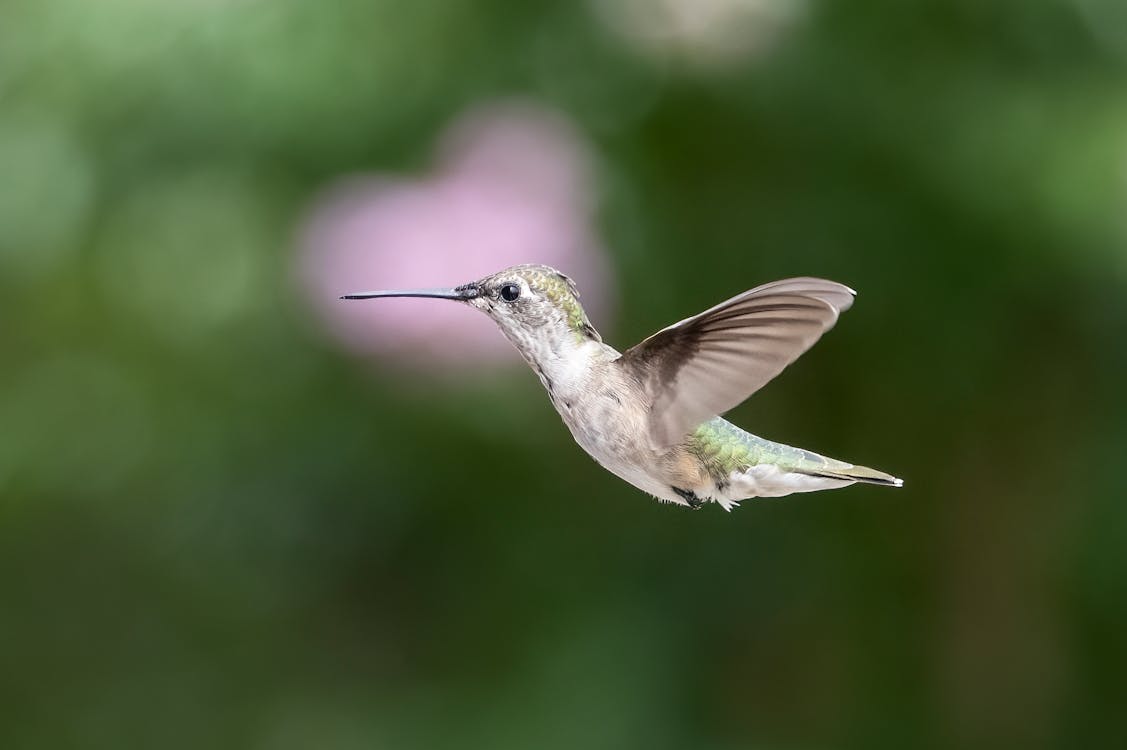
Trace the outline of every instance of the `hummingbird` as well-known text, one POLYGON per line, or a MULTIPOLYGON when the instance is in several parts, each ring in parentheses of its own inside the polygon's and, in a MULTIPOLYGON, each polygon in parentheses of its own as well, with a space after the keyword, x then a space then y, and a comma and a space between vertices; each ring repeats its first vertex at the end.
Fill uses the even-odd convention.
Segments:
POLYGON ((773 379, 818 340, 852 304, 856 292, 840 283, 812 277, 791 278, 761 285, 657 332, 622 353, 604 343, 581 306, 576 285, 567 275, 547 266, 526 263, 453 288, 372 291, 343 295, 348 300, 396 297, 449 299, 474 307, 489 316, 537 374, 552 403, 577 443, 605 469, 661 501, 696 509, 711 501, 729 511, 745 499, 837 488, 860 482, 899 487, 903 481, 889 474, 754 436, 721 417, 773 379))

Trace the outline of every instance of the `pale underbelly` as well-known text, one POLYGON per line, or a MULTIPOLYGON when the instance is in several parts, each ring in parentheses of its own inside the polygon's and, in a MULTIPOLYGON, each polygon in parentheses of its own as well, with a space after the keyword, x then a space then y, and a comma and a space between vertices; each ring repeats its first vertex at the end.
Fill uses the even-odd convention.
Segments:
POLYGON ((574 413, 566 402, 559 411, 577 443, 605 469, 642 491, 663 501, 685 506, 699 505, 699 501, 714 501, 729 511, 742 500, 760 497, 779 497, 791 494, 843 487, 853 483, 849 480, 833 479, 789 470, 773 463, 760 463, 739 471, 730 472, 726 480, 717 482, 703 468, 675 473, 667 467, 678 464, 649 449, 645 438, 647 427, 619 404, 600 399, 597 406, 589 402, 577 407, 585 413, 574 413), (689 473, 697 478, 690 481, 685 478, 689 473))
POLYGON ((725 481, 718 483, 711 479, 688 486, 671 476, 662 476, 657 469, 658 461, 645 459, 637 448, 622 444, 610 445, 603 441, 585 439, 579 443, 601 466, 638 489, 663 501, 690 507, 690 495, 701 501, 714 501, 729 511, 744 499, 781 497, 792 494, 844 487, 854 482, 791 471, 769 463, 763 463, 730 473, 725 481))

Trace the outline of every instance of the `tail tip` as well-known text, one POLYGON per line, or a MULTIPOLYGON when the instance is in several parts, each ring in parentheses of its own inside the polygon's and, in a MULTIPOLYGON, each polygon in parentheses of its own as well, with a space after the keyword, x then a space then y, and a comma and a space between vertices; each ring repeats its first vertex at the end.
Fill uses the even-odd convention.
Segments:
POLYGON ((847 472, 841 472, 846 476, 855 481, 874 484, 899 488, 904 486, 903 479, 881 471, 867 467, 858 466, 854 466, 852 470, 847 472))

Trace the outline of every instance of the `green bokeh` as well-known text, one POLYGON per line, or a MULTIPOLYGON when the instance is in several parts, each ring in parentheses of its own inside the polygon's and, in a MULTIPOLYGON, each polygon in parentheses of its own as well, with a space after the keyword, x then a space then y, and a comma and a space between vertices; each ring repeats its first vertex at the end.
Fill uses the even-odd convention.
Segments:
POLYGON ((1118 747, 1127 739, 1127 399, 1127 17, 1116 0, 811 0, 766 44, 721 65, 637 45, 604 25, 594 3, 193 0, 5 0, 0 6, 0 738, 3 748, 109 747, 352 748, 739 748, 1118 747), (603 334, 619 347, 758 282, 813 273, 858 287, 860 299, 831 336, 732 418, 759 434, 889 470, 906 479, 905 489, 856 488, 693 513, 654 504, 582 455, 515 354, 511 370, 466 384, 416 380, 356 362, 331 346, 294 283, 294 237, 310 199, 334 177, 363 170, 412 174, 426 165, 437 134, 469 104, 513 95, 539 100, 573 117, 599 161, 599 221, 619 283, 619 324, 603 334))

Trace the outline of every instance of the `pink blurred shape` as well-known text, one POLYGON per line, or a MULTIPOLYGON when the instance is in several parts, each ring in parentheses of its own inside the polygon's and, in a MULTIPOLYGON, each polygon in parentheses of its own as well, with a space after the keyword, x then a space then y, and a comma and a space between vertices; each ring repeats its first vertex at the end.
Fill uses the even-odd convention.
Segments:
POLYGON ((301 230, 297 272, 312 304, 333 338, 354 354, 374 355, 387 364, 448 372, 452 364, 473 368, 519 363, 519 359, 486 316, 461 304, 428 299, 337 300, 342 293, 375 289, 454 286, 520 263, 541 263, 555 267, 575 279, 583 294, 582 300, 596 326, 605 321, 612 286, 605 254, 592 227, 594 183, 589 152, 573 127, 559 114, 530 104, 509 102, 477 108, 456 121, 440 139, 437 166, 428 178, 407 179, 375 174, 343 177, 316 197, 301 230))

